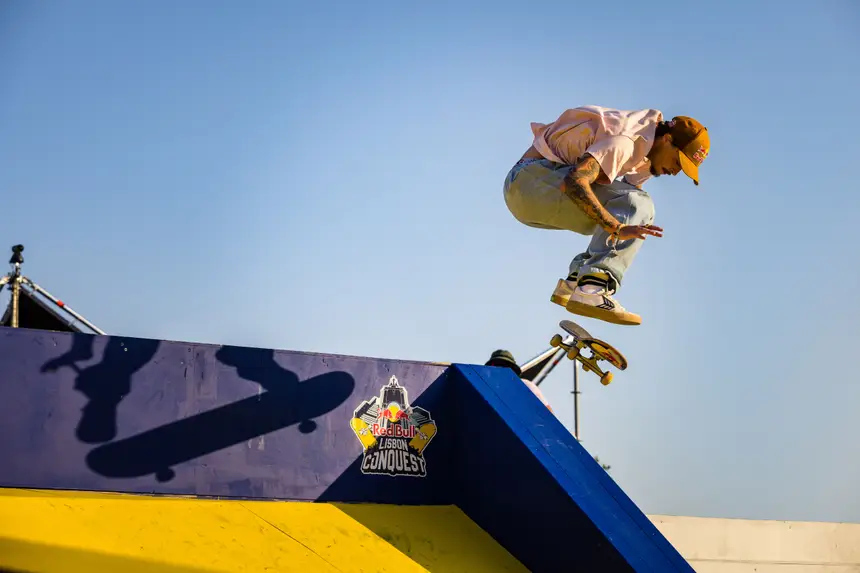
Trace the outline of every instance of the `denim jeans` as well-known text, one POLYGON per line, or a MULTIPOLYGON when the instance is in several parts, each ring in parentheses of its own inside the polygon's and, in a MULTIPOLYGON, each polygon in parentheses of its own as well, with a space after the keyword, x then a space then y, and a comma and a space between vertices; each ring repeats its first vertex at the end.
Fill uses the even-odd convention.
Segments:
MULTIPOLYGON (((521 160, 511 169, 504 181, 504 199, 509 210, 518 221, 531 227, 553 230, 565 230, 593 237, 586 250, 574 256, 569 266, 569 273, 577 273, 580 277, 586 274, 604 273, 609 275, 612 289, 619 289, 623 279, 641 246, 643 239, 620 240, 614 246, 609 240, 609 234, 592 220, 568 197, 562 191, 562 180, 573 167, 548 160, 535 158, 521 160)), ((650 224, 654 221, 655 210, 653 202, 649 194, 632 185, 617 180, 609 185, 592 184, 591 188, 602 206, 624 225, 650 224)))

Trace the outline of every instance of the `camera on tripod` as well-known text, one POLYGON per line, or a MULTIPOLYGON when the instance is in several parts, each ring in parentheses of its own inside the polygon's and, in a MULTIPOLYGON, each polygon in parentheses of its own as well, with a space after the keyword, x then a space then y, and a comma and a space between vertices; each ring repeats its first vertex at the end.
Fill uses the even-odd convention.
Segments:
POLYGON ((9 261, 9 264, 16 265, 23 264, 24 260, 22 253, 24 249, 24 246, 19 244, 12 247, 13 254, 9 261))

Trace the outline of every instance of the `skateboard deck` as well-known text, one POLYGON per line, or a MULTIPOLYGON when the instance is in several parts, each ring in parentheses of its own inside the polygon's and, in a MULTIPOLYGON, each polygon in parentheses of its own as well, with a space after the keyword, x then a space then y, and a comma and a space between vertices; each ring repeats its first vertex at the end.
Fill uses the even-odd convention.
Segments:
POLYGON ((568 358, 578 361, 582 364, 584 370, 593 372, 599 376, 602 384, 606 385, 610 384, 613 378, 613 373, 602 369, 599 362, 606 361, 616 368, 623 371, 629 365, 623 354, 609 343, 593 337, 585 328, 570 320, 562 320, 559 324, 562 330, 573 337, 573 343, 567 343, 560 334, 555 334, 550 341, 552 347, 566 349, 568 358), (586 356, 581 352, 587 349, 591 355, 586 356))

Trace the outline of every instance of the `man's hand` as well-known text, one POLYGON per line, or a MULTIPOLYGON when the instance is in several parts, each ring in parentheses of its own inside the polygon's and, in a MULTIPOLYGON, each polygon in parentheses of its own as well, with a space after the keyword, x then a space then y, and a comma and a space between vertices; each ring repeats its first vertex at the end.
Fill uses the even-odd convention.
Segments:
POLYGON ((645 239, 647 235, 662 237, 663 228, 653 225, 637 225, 627 226, 623 225, 610 213, 603 207, 591 189, 591 184, 601 178, 606 179, 596 159, 590 155, 585 155, 564 179, 562 191, 593 220, 605 230, 610 233, 614 233, 619 241, 631 239, 645 239))
POLYGON ((632 239, 645 239, 647 235, 662 237, 663 229, 655 225, 646 224, 648 225, 642 225, 622 226, 616 235, 619 241, 622 241, 632 239))

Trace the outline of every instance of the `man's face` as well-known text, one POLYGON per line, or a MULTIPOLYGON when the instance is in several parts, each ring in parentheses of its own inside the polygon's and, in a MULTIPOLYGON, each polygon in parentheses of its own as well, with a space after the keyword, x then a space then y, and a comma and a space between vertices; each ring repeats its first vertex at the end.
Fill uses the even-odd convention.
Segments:
POLYGON ((680 150, 672 144, 671 134, 664 134, 660 138, 656 139, 648 155, 650 162, 650 166, 651 174, 657 177, 664 175, 670 175, 675 176, 682 171, 679 155, 680 150))

